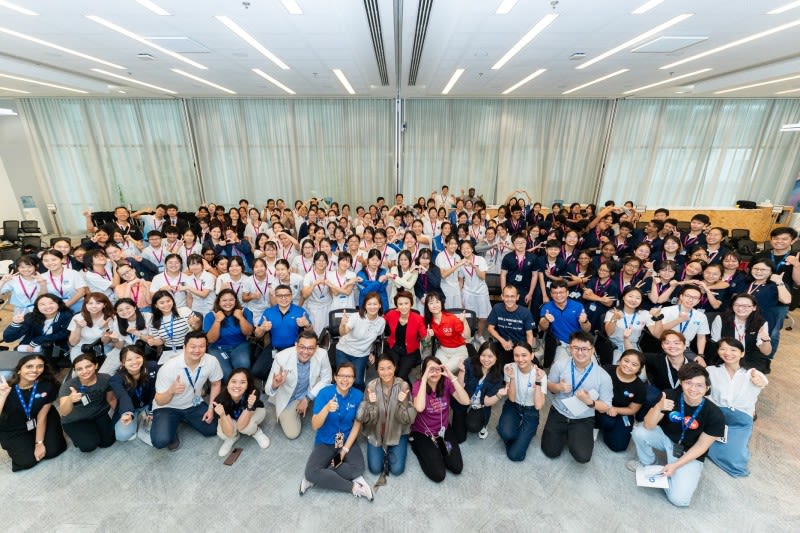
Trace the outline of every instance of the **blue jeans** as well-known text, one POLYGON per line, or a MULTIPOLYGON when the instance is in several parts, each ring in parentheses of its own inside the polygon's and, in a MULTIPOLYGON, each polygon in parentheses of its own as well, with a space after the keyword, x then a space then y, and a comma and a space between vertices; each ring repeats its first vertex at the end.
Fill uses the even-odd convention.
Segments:
POLYGON ((207 352, 212 355, 219 361, 223 374, 223 379, 227 380, 233 369, 240 368, 250 369, 250 346, 248 342, 243 342, 238 345, 230 346, 210 345, 207 352))
POLYGON ((133 436, 137 434, 138 428, 138 418, 141 412, 146 412, 146 407, 134 409, 132 421, 128 425, 123 424, 121 418, 116 422, 114 427, 116 440, 120 442, 124 442, 130 440, 133 436))
MULTIPOLYGON (((639 462, 645 465, 655 464, 656 457, 653 450, 665 451, 669 464, 677 461, 672 452, 674 443, 663 431, 660 427, 649 430, 640 424, 633 429, 632 438, 636 447, 639 462)), ((688 507, 699 482, 704 463, 698 460, 694 460, 678 469, 673 476, 669 478, 669 486, 665 491, 668 500, 674 505, 681 507, 688 507)))
POLYGON ((626 416, 620 415, 613 417, 607 415, 603 413, 596 413, 596 425, 599 429, 605 443, 612 451, 617 452, 625 451, 628 447, 630 443, 634 420, 634 416, 626 416))
POLYGON ((744 477, 749 475, 748 463, 750 458, 749 441, 752 434, 753 420, 751 416, 743 411, 729 408, 721 407, 728 428, 727 443, 715 441, 708 451, 708 458, 723 470, 733 477, 744 477))
MULTIPOLYGON (((348 354, 338 349, 337 348, 335 361, 337 367, 344 362, 352 362, 355 366, 355 378, 354 387, 362 391, 365 389, 365 373, 368 363, 368 356, 356 357, 348 354)), ((334 374, 336 373, 334 368, 334 374)))
POLYGON ((497 428, 498 433, 505 443, 507 457, 512 461, 518 462, 525 459, 527 450, 537 431, 539 420, 539 412, 533 407, 528 407, 517 404, 507 399, 504 404, 497 428))
POLYGON ((199 405, 184 409, 178 409, 166 407, 157 409, 154 411, 151 429, 151 440, 153 447, 158 449, 166 447, 177 440, 177 430, 180 423, 184 422, 205 436, 210 437, 216 436, 217 430, 217 420, 215 415, 210 424, 202 420, 203 415, 208 411, 208 405, 204 402, 199 405))
POLYGON ((769 333, 772 349, 771 353, 769 357, 773 359, 777 351, 780 339, 780 335, 786 318, 789 312, 789 307, 781 305, 775 308, 775 323, 769 333))
MULTIPOLYGON (((386 455, 388 455, 389 471, 392 475, 398 476, 404 472, 407 454, 408 442, 408 435, 402 435, 397 445, 387 447, 386 455)), ((367 448, 367 459, 369 471, 377 476, 383 471, 385 456, 383 447, 374 446, 368 443, 367 448)))

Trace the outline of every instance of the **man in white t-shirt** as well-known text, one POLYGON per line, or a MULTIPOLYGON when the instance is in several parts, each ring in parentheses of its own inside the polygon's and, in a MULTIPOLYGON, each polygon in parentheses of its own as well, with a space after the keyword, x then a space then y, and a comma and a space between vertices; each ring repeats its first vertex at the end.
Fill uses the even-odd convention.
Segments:
POLYGON ((151 428, 151 441, 154 448, 167 448, 175 452, 180 446, 181 441, 177 434, 179 423, 184 422, 208 438, 217 435, 216 417, 212 407, 214 401, 221 390, 222 370, 216 358, 206 353, 208 344, 206 334, 201 331, 192 331, 185 336, 183 357, 176 357, 166 362, 159 371, 156 382, 156 392, 153 404, 153 420, 151 428), (206 382, 210 382, 210 392, 207 403, 201 396, 206 382))

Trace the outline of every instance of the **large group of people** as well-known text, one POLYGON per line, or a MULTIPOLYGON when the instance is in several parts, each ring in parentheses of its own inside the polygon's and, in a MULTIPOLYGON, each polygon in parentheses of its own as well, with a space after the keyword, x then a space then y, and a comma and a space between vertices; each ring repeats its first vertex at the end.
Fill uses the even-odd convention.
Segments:
POLYGON ((495 404, 499 413, 496 430, 510 461, 525 461, 549 400, 540 446, 545 457, 557 458, 565 448, 578 463, 590 462, 597 437, 614 452, 625 452, 633 440, 637 458, 626 465, 633 469, 656 462, 655 449, 666 452, 667 499, 678 506, 690 505, 706 457, 732 476, 748 476, 749 445, 758 395, 765 386, 800 269, 790 249, 798 233, 784 226, 772 230, 769 248, 746 263, 725 244, 726 229, 711 226, 708 215, 696 214, 684 232, 665 208, 641 225, 633 205, 553 205, 547 213, 523 191, 514 191, 494 213, 473 188, 457 197, 446 186, 408 205, 400 193, 391 205, 381 198, 368 207, 297 201, 292 210, 279 198, 258 209, 242 199, 237 207, 201 205, 192 220, 183 219, 174 204, 133 212, 118 206, 112 222, 97 227, 90 211, 85 213, 90 237, 74 248, 69 239, 58 239, 46 250, 17 259, 15 273, 0 278, 0 293, 9 293, 14 316, 2 333, 23 354, 12 373, 0 379, 0 445, 10 454, 13 471, 30 468, 67 450, 65 434, 82 453, 137 438, 155 448, 179 449, 181 421, 203 435, 222 439, 218 455, 227 457, 242 434, 252 437, 262 449, 271 445, 261 426, 272 408, 285 439, 297 439, 308 413, 316 437, 300 485, 300 495, 313 487, 342 491, 373 500, 373 490, 363 476, 365 469, 385 480, 404 473, 409 445, 426 477, 438 483, 465 468, 460 446, 472 433, 485 440, 495 404), (58 382, 53 371, 60 368, 67 376, 58 382), (360 441, 366 441, 366 464, 360 441))

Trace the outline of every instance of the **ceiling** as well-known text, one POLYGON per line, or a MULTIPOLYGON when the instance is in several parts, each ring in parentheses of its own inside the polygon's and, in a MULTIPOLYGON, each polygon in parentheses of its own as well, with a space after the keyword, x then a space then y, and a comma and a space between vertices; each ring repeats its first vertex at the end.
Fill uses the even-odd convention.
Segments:
POLYGON ((502 0, 296 0, 303 14, 290 14, 282 0, 152 0, 170 16, 160 16, 135 0, 11 0, 14 5, 39 15, 21 14, 0 0, 0 97, 43 96, 131 96, 196 97, 245 96, 286 97, 290 94, 252 71, 257 69, 302 97, 340 97, 349 95, 332 70, 340 69, 358 96, 390 98, 398 94, 397 51, 400 57, 399 94, 403 97, 439 97, 457 69, 465 69, 450 91, 450 97, 498 97, 520 81, 542 69, 546 70, 507 95, 513 97, 747 97, 800 96, 800 3, 789 0, 665 0, 643 14, 631 14, 647 0, 519 0, 507 14, 496 14, 502 0), (491 68, 524 36, 550 13, 559 15, 501 68, 491 68), (227 17, 286 65, 284 69, 231 31, 217 16, 227 17), (783 26, 769 35, 678 65, 668 65, 783 26), (160 51, 108 27, 113 24, 162 47, 160 51), (45 41, 114 65, 108 65, 44 45, 45 41), (635 43, 627 42, 672 21, 673 25, 635 43), (586 67, 603 53, 627 43, 619 52, 586 67), (229 92, 182 75, 173 68, 216 84, 229 92), (793 77, 793 79, 727 92, 721 91, 793 77), (55 84, 63 88, 47 87, 7 76, 55 84), (611 74, 616 75, 578 90, 568 91, 611 74), (767 12, 791 4, 798 5, 776 15, 767 12), (165 89, 136 85, 132 79, 165 89), (164 51, 175 51, 193 65, 164 51), (665 83, 648 89, 635 90, 659 82, 665 83))

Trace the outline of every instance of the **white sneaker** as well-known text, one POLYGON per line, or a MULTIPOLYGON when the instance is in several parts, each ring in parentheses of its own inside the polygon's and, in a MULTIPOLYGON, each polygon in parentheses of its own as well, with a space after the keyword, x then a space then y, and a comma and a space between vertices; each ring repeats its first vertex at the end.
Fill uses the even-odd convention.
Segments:
POLYGON ((225 457, 230 453, 238 439, 238 435, 237 437, 229 439, 224 439, 222 444, 219 450, 218 455, 221 457, 225 457))
POLYGON ((599 429, 598 428, 594 428, 593 431, 593 440, 596 441, 598 437, 599 433, 599 429))
POLYGON ((268 448, 270 445, 270 439, 265 435, 261 429, 252 435, 252 436, 256 441, 261 448, 264 449, 268 448))
POLYGON ((486 439, 488 435, 488 431, 487 427, 484 427, 479 431, 478 436, 481 439, 486 439))
POLYGON ((299 493, 301 496, 305 494, 308 490, 314 486, 314 484, 309 481, 304 477, 303 477, 300 484, 299 493))
POLYGON ((628 460, 625 465, 627 470, 631 471, 632 472, 636 472, 639 468, 645 466, 637 460, 628 460))
POLYGON ((357 497, 363 497, 372 502, 374 498, 373 492, 371 488, 367 483, 363 476, 359 476, 353 480, 353 495, 357 497))

